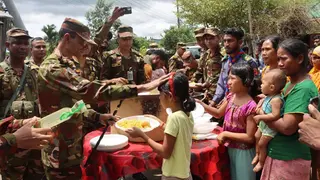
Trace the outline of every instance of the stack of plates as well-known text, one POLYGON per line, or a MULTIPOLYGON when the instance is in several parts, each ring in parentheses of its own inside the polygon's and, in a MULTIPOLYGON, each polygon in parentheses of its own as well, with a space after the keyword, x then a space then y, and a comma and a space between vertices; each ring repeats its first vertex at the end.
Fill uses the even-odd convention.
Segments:
MULTIPOLYGON (((125 135, 113 134, 105 134, 98 147, 97 150, 102 151, 111 152, 119 150, 123 148, 128 145, 128 137, 124 136, 125 135)), ((100 136, 97 136, 90 140, 90 144, 92 148, 95 147, 96 144, 100 136)))

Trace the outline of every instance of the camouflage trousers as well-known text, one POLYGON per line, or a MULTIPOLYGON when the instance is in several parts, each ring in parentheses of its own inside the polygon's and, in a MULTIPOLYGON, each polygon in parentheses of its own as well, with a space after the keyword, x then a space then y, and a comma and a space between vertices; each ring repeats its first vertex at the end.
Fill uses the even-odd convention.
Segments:
POLYGON ((10 156, 6 158, 7 160, 6 162, 2 162, 1 165, 1 172, 2 180, 46 180, 46 179, 43 166, 41 159, 41 152, 38 150, 25 150, 19 149, 15 154, 10 156))
POLYGON ((48 167, 45 167, 45 172, 47 180, 80 180, 82 177, 82 172, 80 166, 79 164, 79 166, 75 166, 67 168, 59 169, 52 168, 48 167))

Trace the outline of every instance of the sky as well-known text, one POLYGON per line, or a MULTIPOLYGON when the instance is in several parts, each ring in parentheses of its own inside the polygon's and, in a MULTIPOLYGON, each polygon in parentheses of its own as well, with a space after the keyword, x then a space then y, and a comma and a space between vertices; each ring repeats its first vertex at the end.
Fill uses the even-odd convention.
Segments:
MULTIPOLYGON (((65 17, 69 17, 74 18, 86 24, 85 14, 88 10, 93 8, 97 0, 13 0, 28 31, 32 37, 40 36, 41 37, 45 35, 41 30, 44 25, 51 24, 55 24, 59 28, 65 17)), ((112 2, 116 6, 122 7, 131 6, 132 8, 132 14, 120 17, 120 19, 123 24, 132 26, 135 34, 139 36, 145 37, 160 38, 163 31, 171 26, 176 24, 177 20, 175 14, 176 7, 174 4, 175 0, 106 0, 112 2)))

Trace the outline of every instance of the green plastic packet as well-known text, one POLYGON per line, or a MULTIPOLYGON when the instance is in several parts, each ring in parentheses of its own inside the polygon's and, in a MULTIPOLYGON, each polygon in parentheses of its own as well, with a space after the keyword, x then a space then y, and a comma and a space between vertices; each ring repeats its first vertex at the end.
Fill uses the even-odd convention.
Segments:
POLYGON ((74 106, 71 108, 63 108, 47 116, 46 116, 39 121, 40 127, 45 128, 52 128, 64 122, 69 120, 74 114, 79 113, 87 113, 88 110, 87 109, 85 103, 81 100, 77 102, 76 102, 74 106))

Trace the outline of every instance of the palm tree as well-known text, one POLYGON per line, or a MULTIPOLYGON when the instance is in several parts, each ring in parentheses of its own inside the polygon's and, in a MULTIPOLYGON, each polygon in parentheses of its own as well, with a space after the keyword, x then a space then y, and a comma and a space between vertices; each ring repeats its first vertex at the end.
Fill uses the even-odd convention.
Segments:
POLYGON ((47 52, 49 54, 51 54, 57 45, 59 38, 59 34, 56 29, 56 26, 53 24, 49 25, 47 25, 42 28, 42 31, 47 35, 44 38, 47 43, 48 43, 48 47, 47 52))

